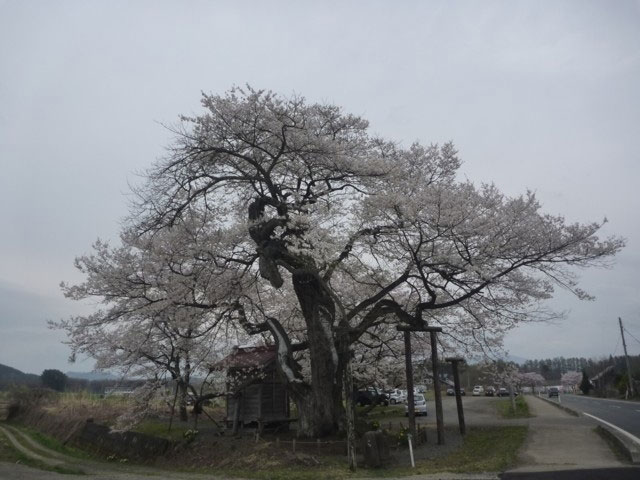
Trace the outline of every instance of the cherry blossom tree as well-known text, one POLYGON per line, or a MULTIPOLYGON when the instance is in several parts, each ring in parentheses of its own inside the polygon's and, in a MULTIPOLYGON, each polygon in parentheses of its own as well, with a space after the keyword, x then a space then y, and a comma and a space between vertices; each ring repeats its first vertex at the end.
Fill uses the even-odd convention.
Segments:
POLYGON ((577 371, 567 371, 566 373, 562 374, 561 379, 561 384, 565 387, 569 387, 573 392, 580 383, 582 379, 582 373, 577 371))
POLYGON ((519 377, 519 383, 523 385, 530 386, 533 392, 535 392, 535 387, 539 387, 545 384, 546 382, 545 378, 540 374, 536 372, 527 372, 525 373, 521 373, 519 377))
POLYGON ((287 98, 249 88, 235 88, 224 95, 202 95, 203 114, 184 118, 174 129, 176 138, 167 155, 148 171, 146 181, 136 189, 138 200, 127 226, 143 239, 180 226, 194 215, 208 219, 198 236, 206 245, 210 279, 219 275, 233 289, 222 296, 217 290, 211 309, 230 308, 226 318, 252 335, 269 335, 278 348, 278 367, 297 405, 301 433, 316 436, 332 433, 340 427, 343 411, 341 378, 355 349, 396 348, 396 323, 442 325, 449 344, 459 350, 476 351, 499 346, 504 333, 522 322, 551 318, 542 302, 551 296, 555 285, 570 290, 581 298, 590 298, 579 288, 574 267, 604 266, 623 245, 621 238, 597 239, 601 223, 569 224, 562 218, 544 214, 533 193, 510 199, 491 185, 476 185, 455 180, 460 161, 453 144, 405 147, 369 134, 367 122, 332 105, 310 104, 300 97, 287 98))
MULTIPOLYGON (((196 237, 203 227, 192 220, 190 225, 183 223, 180 228, 166 229, 156 235, 140 236, 123 233, 120 247, 113 248, 100 240, 93 245, 93 254, 76 258, 76 266, 86 277, 86 281, 78 285, 61 284, 65 295, 73 300, 100 299, 105 307, 91 314, 54 322, 52 327, 66 330, 73 360, 80 353, 96 359, 96 369, 117 369, 128 375, 148 379, 141 398, 152 399, 151 393, 165 384, 162 380, 167 377, 175 382, 181 420, 187 421, 187 398, 189 390, 196 395, 192 382, 193 375, 207 373, 209 364, 221 355, 230 332, 228 323, 222 321, 231 308, 226 302, 233 291, 224 274, 212 276, 211 268, 203 258, 202 246, 197 243, 196 237)), ((142 411, 145 402, 141 402, 137 410, 142 411)))

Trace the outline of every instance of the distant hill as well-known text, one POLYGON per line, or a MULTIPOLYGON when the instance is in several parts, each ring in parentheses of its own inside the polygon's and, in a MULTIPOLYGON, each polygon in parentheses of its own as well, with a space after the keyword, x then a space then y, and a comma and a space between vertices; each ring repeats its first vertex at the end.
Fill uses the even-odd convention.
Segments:
POLYGON ((40 379, 39 375, 25 373, 14 368, 1 364, 0 365, 0 390, 4 390, 14 385, 40 385, 40 379))
POLYGON ((104 380, 118 380, 118 377, 108 372, 76 372, 70 371, 65 374, 70 378, 80 379, 89 381, 104 380))
POLYGON ((528 359, 521 357, 513 355, 507 355, 506 360, 513 362, 519 365, 521 365, 525 363, 528 359))

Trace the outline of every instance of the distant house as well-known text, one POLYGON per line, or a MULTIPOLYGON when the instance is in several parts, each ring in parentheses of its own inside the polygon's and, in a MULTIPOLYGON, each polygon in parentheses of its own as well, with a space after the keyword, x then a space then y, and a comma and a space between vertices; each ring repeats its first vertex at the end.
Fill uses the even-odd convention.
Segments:
POLYGON ((281 423, 288 424, 290 414, 289 399, 285 385, 277 371, 276 364, 276 351, 275 346, 258 346, 254 347, 235 347, 231 354, 216 364, 214 368, 227 370, 227 390, 226 421, 229 426, 233 425, 235 430, 240 425, 255 424, 260 428, 265 424, 281 423))
POLYGON ((128 396, 134 393, 134 387, 126 387, 120 386, 118 387, 106 387, 104 390, 104 396, 128 396))

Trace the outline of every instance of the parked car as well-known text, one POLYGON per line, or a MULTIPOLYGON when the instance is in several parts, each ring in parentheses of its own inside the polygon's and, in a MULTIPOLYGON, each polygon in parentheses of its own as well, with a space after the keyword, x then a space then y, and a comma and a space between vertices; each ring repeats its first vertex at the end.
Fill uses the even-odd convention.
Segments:
POLYGON ((484 394, 484 390, 483 386, 477 385, 478 386, 474 386, 472 393, 473 396, 480 396, 484 394))
POLYGON ((490 386, 485 389, 485 396, 494 396, 496 393, 495 388, 492 386, 490 386))
POLYGON ((375 403, 386 406, 389 405, 389 396, 382 392, 377 391, 372 388, 367 388, 369 389, 357 391, 355 395, 355 403, 362 406, 374 404, 375 403))
POLYGON ((415 385, 415 389, 413 389, 419 393, 424 393, 427 391, 427 387, 424 385, 418 384, 420 385, 415 385))
POLYGON ((557 387, 549 387, 548 392, 548 397, 550 398, 556 396, 554 397, 559 397, 559 388, 557 387))
POLYGON ((402 403, 406 402, 407 398, 406 392, 404 390, 398 389, 393 389, 388 392, 389 399, 389 403, 393 405, 395 404, 402 403))
MULTIPOLYGON (((497 396, 502 397, 511 395, 508 389, 504 387, 500 387, 497 393, 497 396)), ((518 396, 518 392, 516 391, 514 391, 514 396, 518 396)))
MULTIPOLYGON (((423 396, 421 396, 414 399, 414 412, 416 416, 422 415, 426 416, 428 415, 427 410, 426 401, 423 396)), ((405 416, 408 416, 409 405, 405 405, 405 416)))
MULTIPOLYGON (((449 387, 446 391, 446 395, 450 396, 454 396, 455 395, 455 391, 454 388, 449 387)), ((465 389, 461 387, 460 390, 460 394, 462 395, 466 395, 465 389)))

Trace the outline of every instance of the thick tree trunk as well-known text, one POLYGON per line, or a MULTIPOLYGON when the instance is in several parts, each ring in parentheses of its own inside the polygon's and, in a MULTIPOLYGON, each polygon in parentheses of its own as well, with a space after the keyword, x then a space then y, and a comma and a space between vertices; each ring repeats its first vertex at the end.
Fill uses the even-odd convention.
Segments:
POLYGON ((187 404, 188 391, 188 387, 186 383, 182 381, 178 382, 179 400, 179 409, 180 421, 184 422, 188 421, 187 404))
POLYGON ((338 375, 342 370, 339 356, 334 337, 333 325, 335 320, 335 310, 333 301, 316 274, 305 270, 298 270, 293 273, 293 285, 300 304, 307 328, 307 335, 309 346, 311 374, 311 388, 304 392, 293 393, 297 405, 299 417, 299 430, 302 435, 315 437, 329 435, 337 432, 343 416, 342 398, 342 386, 338 375))

